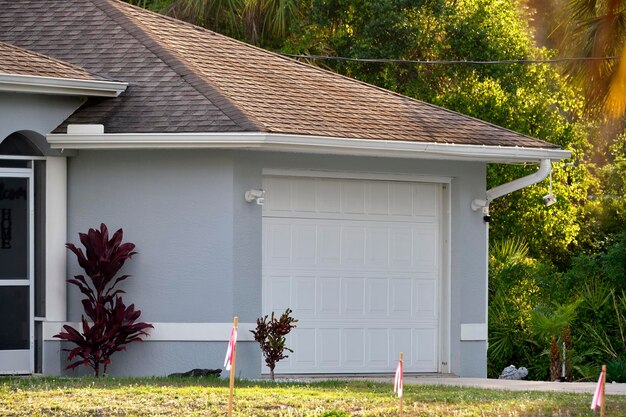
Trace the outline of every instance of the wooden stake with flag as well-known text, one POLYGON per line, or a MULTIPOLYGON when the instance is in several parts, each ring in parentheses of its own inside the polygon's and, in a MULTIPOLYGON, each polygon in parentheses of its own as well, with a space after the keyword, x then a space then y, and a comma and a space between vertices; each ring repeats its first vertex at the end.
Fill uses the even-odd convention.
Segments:
POLYGON ((602 369, 592 400, 591 406, 591 410, 596 410, 597 407, 600 406, 600 416, 604 417, 605 407, 605 395, 606 373, 606 365, 602 365, 602 369))
POLYGON ((394 387, 393 392, 398 394, 399 402, 399 416, 402 417, 403 415, 403 352, 400 352, 399 357, 399 361, 396 370, 394 380, 394 387))
POLYGON ((230 336, 224 364, 226 370, 230 371, 230 383, 229 387, 228 410, 228 417, 232 417, 234 383, 235 373, 236 351, 237 334, 238 324, 238 317, 234 316, 233 325, 230 336))

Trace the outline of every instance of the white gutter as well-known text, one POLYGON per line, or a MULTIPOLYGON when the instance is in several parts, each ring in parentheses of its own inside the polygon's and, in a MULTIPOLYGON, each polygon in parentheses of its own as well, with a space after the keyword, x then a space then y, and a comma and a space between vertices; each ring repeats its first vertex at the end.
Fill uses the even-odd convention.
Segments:
POLYGON ((248 149, 319 154, 391 157, 416 159, 437 159, 499 163, 520 162, 538 162, 544 159, 559 160, 569 158, 572 152, 560 149, 448 144, 444 143, 430 143, 407 141, 340 138, 299 135, 277 134, 253 132, 213 133, 101 133, 105 130, 101 125, 91 126, 101 128, 90 130, 90 125, 85 126, 87 130, 79 129, 79 125, 69 125, 67 134, 48 134, 47 139, 53 149, 183 149, 187 148, 228 149, 248 149))
POLYGON ((538 171, 532 174, 498 186, 491 189, 486 192, 486 199, 474 199, 471 203, 471 207, 474 211, 482 209, 488 208, 490 202, 497 198, 542 181, 551 173, 551 159, 542 159, 538 171))
POLYGON ((25 75, 7 74, 0 74, 0 91, 7 91, 14 92, 80 96, 116 97, 126 90, 128 83, 96 80, 86 80, 25 75))

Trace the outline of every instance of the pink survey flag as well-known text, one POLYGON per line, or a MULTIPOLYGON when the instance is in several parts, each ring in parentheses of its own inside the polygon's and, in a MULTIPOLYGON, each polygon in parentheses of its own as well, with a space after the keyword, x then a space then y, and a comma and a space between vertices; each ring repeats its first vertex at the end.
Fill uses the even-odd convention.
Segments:
POLYGON ((234 349, 237 341, 237 330, 236 326, 233 326, 230 337, 228 346, 224 363, 225 369, 230 372, 232 366, 234 349))
POLYGON ((395 374, 394 383, 394 388, 393 392, 395 393, 397 392, 399 398, 401 398, 403 394, 403 362, 401 359, 398 363, 395 374))
POLYGON ((603 389, 605 382, 605 370, 603 369, 601 373, 594 393, 591 404, 591 410, 596 410, 597 407, 601 406, 604 400, 603 395, 603 389))

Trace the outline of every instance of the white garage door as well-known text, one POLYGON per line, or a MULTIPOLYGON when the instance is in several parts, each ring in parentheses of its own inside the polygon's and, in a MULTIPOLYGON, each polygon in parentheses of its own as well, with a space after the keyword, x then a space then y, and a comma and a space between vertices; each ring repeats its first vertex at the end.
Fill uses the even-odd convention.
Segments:
POLYGON ((263 303, 264 315, 274 311, 281 314, 288 306, 299 322, 286 344, 295 351, 277 366, 277 373, 361 373, 393 371, 400 351, 404 352, 405 370, 409 372, 434 372, 438 371, 439 307, 441 185, 428 183, 275 176, 265 176, 263 186, 266 191, 266 202, 263 208, 263 303))

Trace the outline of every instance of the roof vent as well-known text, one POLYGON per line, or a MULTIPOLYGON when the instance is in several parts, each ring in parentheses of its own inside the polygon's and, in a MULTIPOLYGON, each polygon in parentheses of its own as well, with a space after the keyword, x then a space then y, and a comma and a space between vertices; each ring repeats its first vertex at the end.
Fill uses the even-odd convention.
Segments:
POLYGON ((100 124, 69 124, 67 127, 67 134, 82 135, 93 135, 104 134, 104 125, 100 124))

